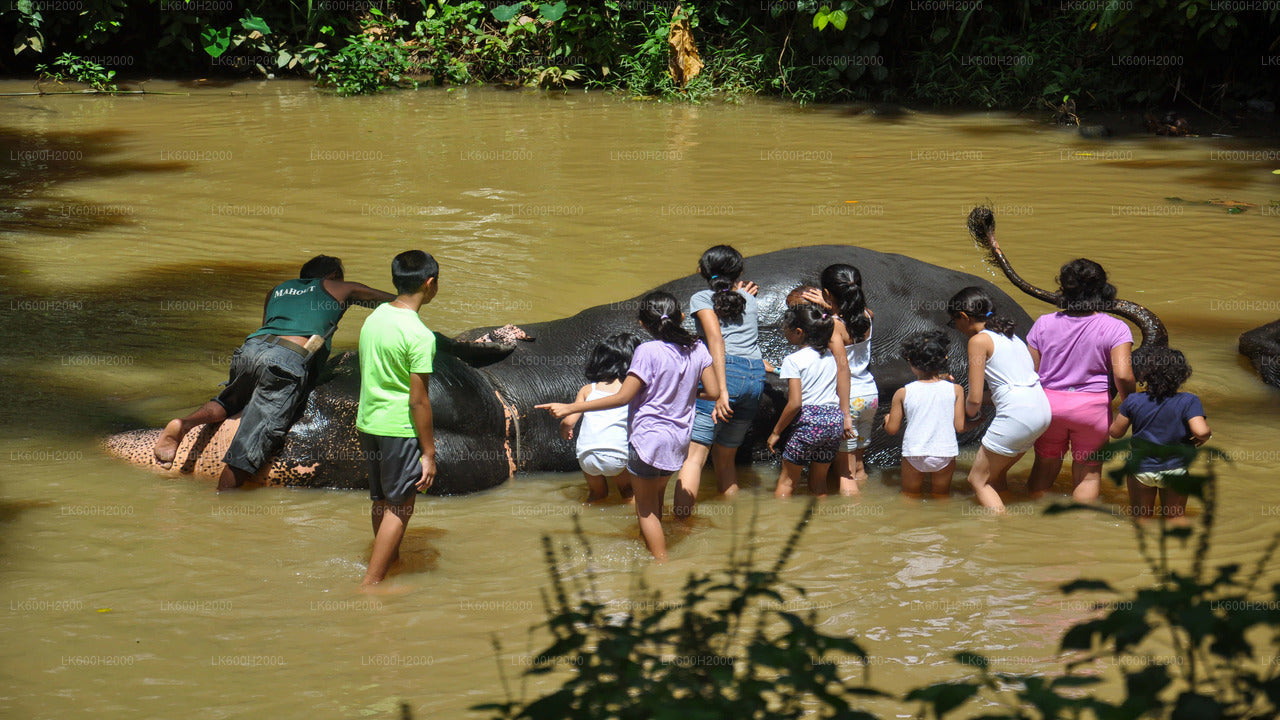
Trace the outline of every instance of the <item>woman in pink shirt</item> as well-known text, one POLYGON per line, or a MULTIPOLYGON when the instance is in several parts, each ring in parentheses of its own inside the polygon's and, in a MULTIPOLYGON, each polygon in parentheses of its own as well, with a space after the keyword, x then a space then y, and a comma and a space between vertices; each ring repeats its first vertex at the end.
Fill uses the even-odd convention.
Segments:
POLYGON ((1088 259, 1076 259, 1062 266, 1058 278, 1061 310, 1038 318, 1026 339, 1052 410, 1052 422, 1035 444, 1035 460, 1028 481, 1028 490, 1037 497, 1049 489, 1060 472, 1068 446, 1072 452, 1073 500, 1086 502, 1098 499, 1100 489, 1101 459, 1097 453, 1107 441, 1111 415, 1111 387, 1115 388, 1116 400, 1121 401, 1136 388, 1130 361, 1134 337, 1125 322, 1102 312, 1117 295, 1102 266, 1088 259))

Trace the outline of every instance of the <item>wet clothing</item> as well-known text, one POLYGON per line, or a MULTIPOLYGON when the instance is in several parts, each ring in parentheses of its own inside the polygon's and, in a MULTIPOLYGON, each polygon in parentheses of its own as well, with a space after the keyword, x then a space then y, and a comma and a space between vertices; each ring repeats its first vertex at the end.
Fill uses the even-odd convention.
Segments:
MULTIPOLYGON (((629 442, 641 465, 659 469, 668 474, 678 471, 686 459, 694 420, 695 402, 701 374, 713 362, 704 344, 700 340, 688 347, 657 340, 641 343, 634 352, 629 372, 643 382, 644 388, 631 400, 629 418, 629 442)), ((636 463, 630 463, 629 467, 637 467, 636 463)), ((641 477, 653 476, 637 474, 641 477)))
POLYGON ((228 380, 222 392, 213 400, 223 406, 229 417, 241 413, 240 423, 223 458, 225 464, 251 474, 258 471, 271 453, 278 449, 303 403, 309 368, 302 355, 283 343, 269 341, 266 337, 250 337, 232 356, 228 380))
POLYGON ((1050 406, 1034 368, 1034 363, 1024 342, 1016 336, 1011 338, 999 333, 983 330, 992 339, 994 350, 985 367, 985 378, 995 404, 996 414, 982 440, 982 446, 995 453, 1006 456, 1017 456, 1032 448, 1035 442, 1047 428, 1051 420, 1050 406))
POLYGON ((357 431, 361 450, 369 472, 370 498, 374 501, 384 501, 394 505, 402 504, 417 492, 416 484, 422 477, 422 453, 420 443, 416 437, 392 437, 372 435, 357 431))
MULTIPOLYGON (((250 338, 268 335, 309 337, 313 335, 326 335, 338 323, 347 308, 325 290, 323 278, 289 280, 278 285, 272 290, 266 304, 263 326, 246 337, 250 338)), ((325 349, 330 348, 330 341, 326 339, 325 349)))
MULTIPOLYGON (((611 477, 620 473, 625 467, 628 455, 628 438, 627 427, 629 408, 625 405, 620 407, 583 413, 576 440, 576 454, 582 471, 587 474, 611 477)), ((602 391, 594 384, 586 398, 587 402, 611 396, 617 392, 602 391)))
MULTIPOLYGON (((745 299, 745 309, 741 323, 729 324, 720 319, 720 329, 725 345, 725 354, 759 360, 763 358, 758 343, 758 307, 756 297, 742 290, 728 291, 735 292, 745 299)), ((714 310, 713 301, 715 293, 709 289, 694 293, 690 301, 690 315, 694 317, 700 335, 705 338, 697 313, 701 310, 714 310)))
MULTIPOLYGON (((1129 418, 1132 424, 1132 435, 1135 440, 1140 440, 1159 445, 1181 445, 1192 446, 1189 420, 1195 417, 1205 417, 1201 400, 1194 394, 1181 392, 1157 402, 1146 392, 1139 392, 1128 395, 1119 407, 1119 414, 1129 418)), ((1178 469, 1184 467, 1181 459, 1176 457, 1167 459, 1145 458, 1141 461, 1139 469, 1141 473, 1148 473, 1178 469)))
POLYGON ((692 441, 704 445, 716 444, 728 448, 737 448, 742 445, 758 411, 765 383, 764 361, 731 355, 725 355, 726 382, 733 414, 728 422, 713 420, 714 401, 700 399, 696 401, 692 441))
POLYGON ((783 449, 783 459, 798 466, 812 463, 826 464, 834 461, 843 435, 843 415, 838 404, 804 405, 793 427, 791 435, 783 449))
POLYGON ((908 456, 956 457, 959 452, 955 428, 956 385, 946 379, 930 382, 915 381, 906 385, 903 402, 904 416, 906 423, 903 435, 902 454, 908 456))
POLYGON ((1039 371, 1040 382, 1047 391, 1107 393, 1111 371, 1111 351, 1115 348, 1133 341, 1132 332, 1123 321, 1101 312, 1077 317, 1062 311, 1042 316, 1036 320, 1027 336, 1027 345, 1037 350, 1041 357, 1039 371))

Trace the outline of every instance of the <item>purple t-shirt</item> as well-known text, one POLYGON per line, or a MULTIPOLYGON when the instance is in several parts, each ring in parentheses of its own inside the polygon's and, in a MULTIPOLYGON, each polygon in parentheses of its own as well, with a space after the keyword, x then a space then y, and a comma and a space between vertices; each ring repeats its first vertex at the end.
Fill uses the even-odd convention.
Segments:
POLYGON ((1111 350, 1120 345, 1133 342, 1132 334, 1125 322, 1101 312, 1083 316, 1071 316, 1062 311, 1038 317, 1027 337, 1027 345, 1039 352, 1041 359, 1038 372, 1042 386, 1048 391, 1107 392, 1109 374, 1111 370, 1111 350))
MULTIPOLYGON (((1191 434, 1188 422, 1192 418, 1205 415, 1201 401, 1195 394, 1180 392, 1157 403, 1147 392, 1137 392, 1127 396, 1118 409, 1119 414, 1131 419, 1133 438, 1161 445, 1192 445, 1188 438, 1191 434)), ((1182 466, 1179 458, 1160 460, 1145 458, 1140 463, 1140 472, 1151 472, 1174 469, 1182 466)))
POLYGON ((698 385, 702 371, 711 365, 712 359, 701 340, 688 348, 653 339, 639 345, 634 352, 629 372, 644 383, 644 387, 630 403, 629 441, 642 461, 656 468, 675 472, 684 464, 691 436, 698 385))

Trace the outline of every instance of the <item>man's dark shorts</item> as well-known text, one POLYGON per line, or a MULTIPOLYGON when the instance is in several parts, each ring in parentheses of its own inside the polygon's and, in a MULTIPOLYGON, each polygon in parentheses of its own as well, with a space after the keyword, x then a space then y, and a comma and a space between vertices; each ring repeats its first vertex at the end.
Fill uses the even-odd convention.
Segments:
POLYGON ((369 472, 370 498, 374 501, 384 501, 393 505, 403 504, 417 493, 416 483, 422 478, 422 455, 420 443, 416 437, 395 437, 372 435, 357 431, 362 452, 365 456, 369 472))
POLYGON ((302 356, 286 347, 270 344, 259 336, 247 340, 232 356, 229 379, 225 388, 214 400, 223 406, 229 417, 241 412, 240 424, 223 459, 226 464, 249 473, 256 473, 265 462, 267 456, 279 448, 305 396, 305 386, 308 379, 308 367, 302 356))

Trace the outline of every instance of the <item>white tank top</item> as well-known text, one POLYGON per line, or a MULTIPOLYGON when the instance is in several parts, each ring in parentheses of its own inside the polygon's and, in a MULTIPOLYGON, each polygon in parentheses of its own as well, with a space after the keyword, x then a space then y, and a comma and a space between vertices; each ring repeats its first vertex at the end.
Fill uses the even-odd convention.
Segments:
POLYGON ((871 357, 871 350, 870 345, 873 329, 869 327, 866 337, 861 341, 845 346, 851 375, 850 384, 850 399, 878 394, 878 389, 874 378, 869 371, 869 365, 871 357))
MULTIPOLYGON (((624 405, 620 407, 583 413, 577 439, 576 449, 579 456, 587 452, 606 450, 613 450, 625 455, 628 450, 628 438, 627 427, 629 406, 624 405)), ((601 391, 594 385, 585 400, 589 401, 611 396, 617 393, 601 391)))
POLYGON ((982 330, 993 340, 994 350, 986 364, 985 377, 995 400, 999 400, 1009 388, 1040 387, 1039 378, 1034 366, 1034 362, 1024 341, 1016 336, 1009 338, 1002 334, 987 330, 982 330))
POLYGON ((906 456, 922 456, 953 457, 958 455, 958 445, 954 423, 956 399, 955 384, 944 380, 932 382, 913 381, 905 386, 904 409, 906 424, 903 437, 902 454, 906 456))

